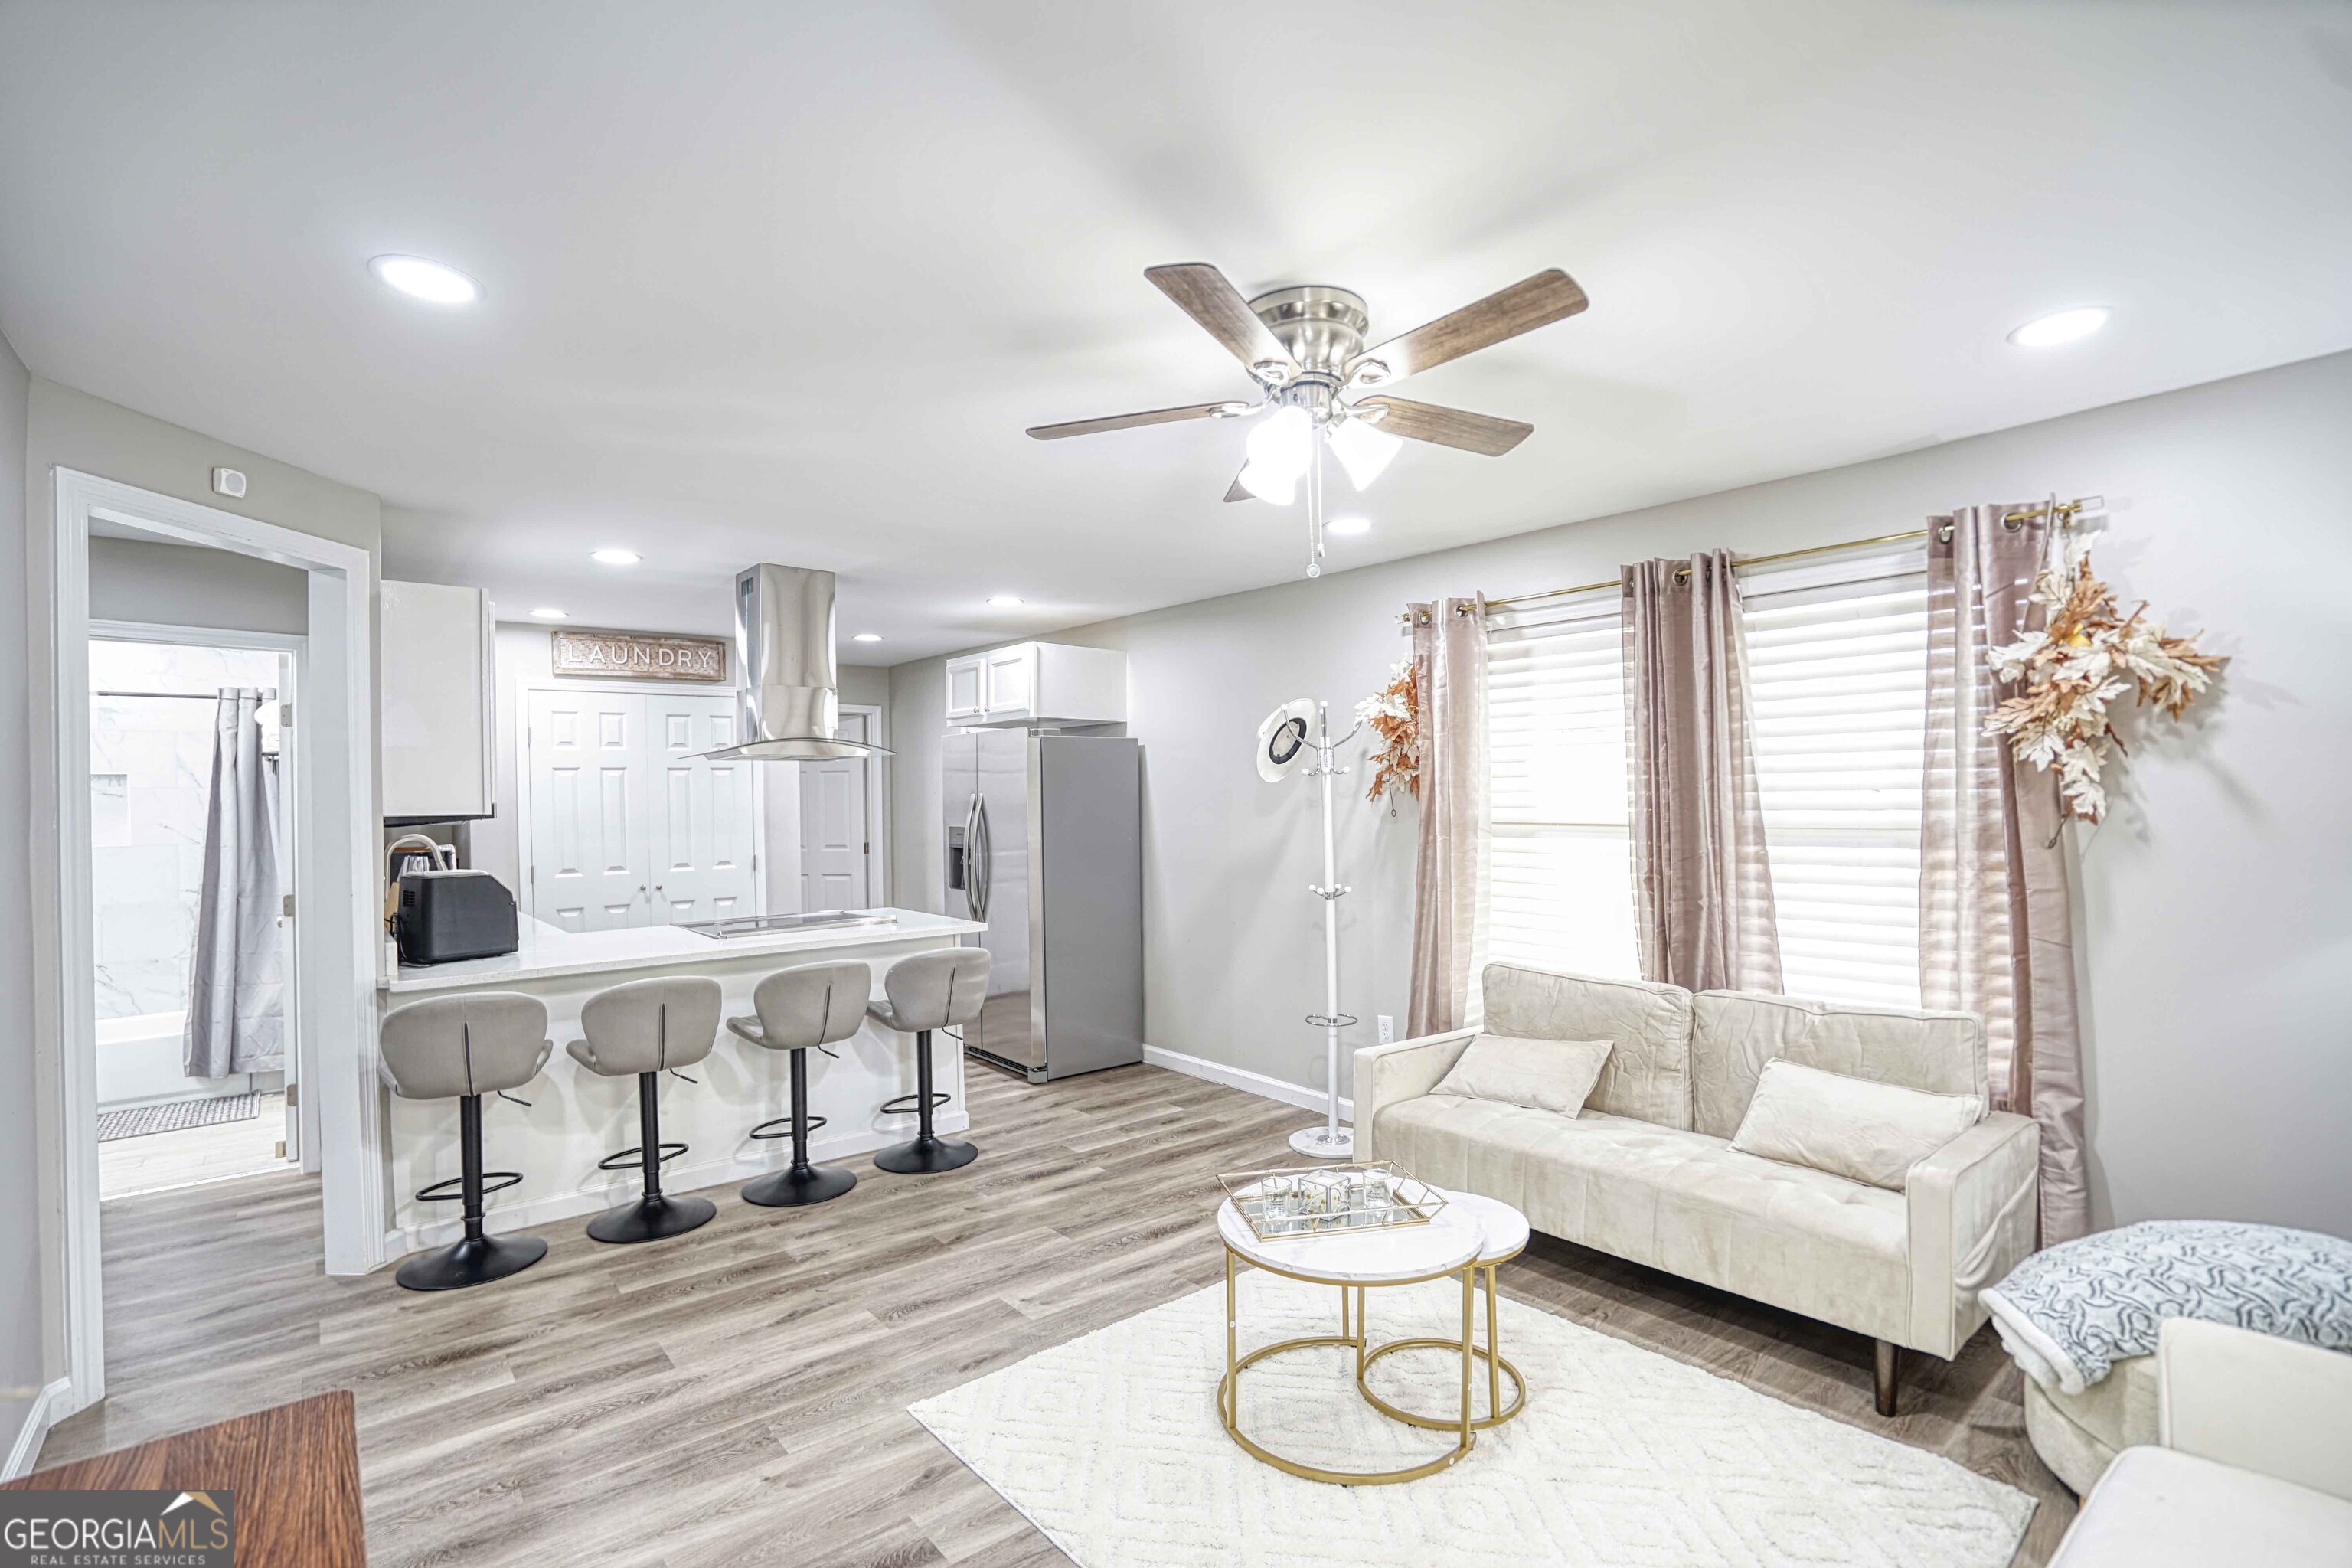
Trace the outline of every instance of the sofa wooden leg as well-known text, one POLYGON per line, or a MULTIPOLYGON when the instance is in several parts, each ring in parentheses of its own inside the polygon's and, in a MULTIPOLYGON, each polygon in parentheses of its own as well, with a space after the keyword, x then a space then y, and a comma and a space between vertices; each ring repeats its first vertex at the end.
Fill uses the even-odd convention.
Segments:
POLYGON ((1883 1417, 1894 1417, 1897 1413, 1897 1380, 1899 1346, 1880 1338, 1874 1341, 1874 1394, 1876 1413, 1883 1417))

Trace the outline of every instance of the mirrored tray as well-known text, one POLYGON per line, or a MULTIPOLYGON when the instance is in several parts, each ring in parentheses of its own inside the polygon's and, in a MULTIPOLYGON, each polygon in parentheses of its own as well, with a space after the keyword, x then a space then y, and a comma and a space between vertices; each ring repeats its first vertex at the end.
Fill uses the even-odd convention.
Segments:
POLYGON ((1218 1178, 1242 1217, 1260 1240, 1295 1239, 1392 1226, 1428 1224, 1448 1202, 1440 1192, 1399 1169, 1392 1162, 1381 1161, 1224 1173, 1218 1178))

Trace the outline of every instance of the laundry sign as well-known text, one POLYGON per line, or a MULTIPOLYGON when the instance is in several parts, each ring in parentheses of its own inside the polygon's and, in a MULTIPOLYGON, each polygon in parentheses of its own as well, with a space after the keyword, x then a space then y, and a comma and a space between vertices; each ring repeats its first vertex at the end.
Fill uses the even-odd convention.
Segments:
POLYGON ((729 679, 728 643, 719 638, 620 632, 559 629, 551 633, 551 663, 554 675, 582 678, 621 678, 697 682, 723 683, 729 679))

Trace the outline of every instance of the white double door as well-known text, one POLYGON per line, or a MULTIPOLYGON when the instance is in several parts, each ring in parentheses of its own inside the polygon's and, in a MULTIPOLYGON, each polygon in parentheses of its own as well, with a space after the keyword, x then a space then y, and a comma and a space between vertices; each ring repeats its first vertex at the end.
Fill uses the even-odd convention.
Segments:
POLYGON ((526 879, 532 914, 564 930, 585 931, 689 922, 751 914, 758 910, 758 804, 753 763, 709 761, 699 753, 734 744, 738 719, 731 692, 608 692, 541 689, 530 692, 527 771, 531 816, 526 879))

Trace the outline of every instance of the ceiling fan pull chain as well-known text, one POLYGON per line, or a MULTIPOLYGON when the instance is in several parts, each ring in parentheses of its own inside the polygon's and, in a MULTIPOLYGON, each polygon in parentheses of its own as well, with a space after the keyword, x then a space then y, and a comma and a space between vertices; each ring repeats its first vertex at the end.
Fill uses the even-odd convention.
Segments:
POLYGON ((1309 552, 1306 574, 1310 578, 1319 577, 1324 552, 1323 484, 1324 427, 1318 423, 1310 436, 1309 460, 1306 474, 1309 552))

